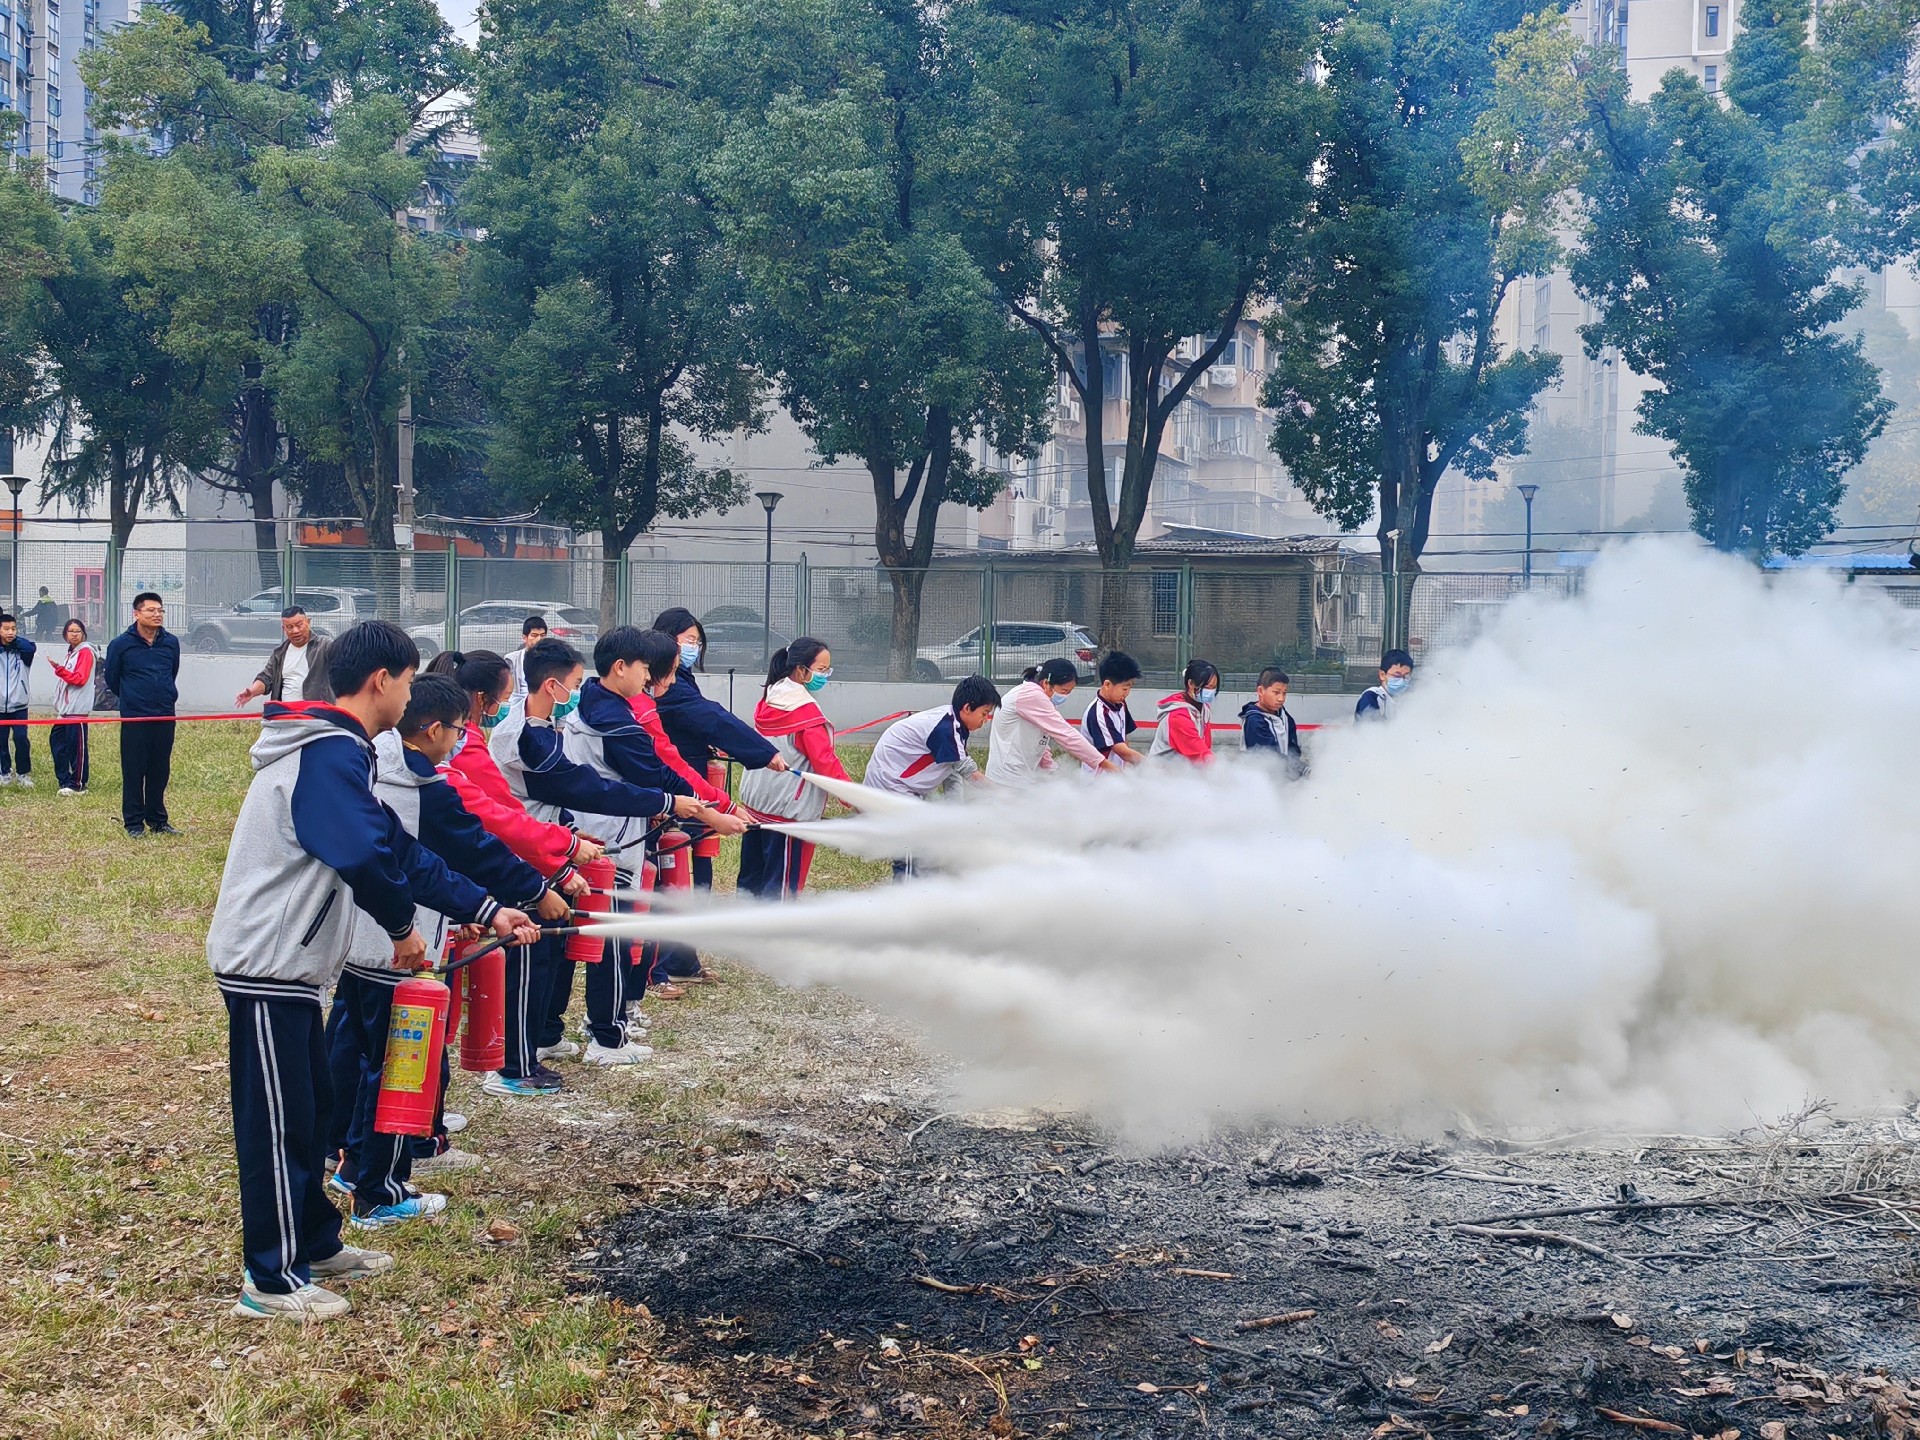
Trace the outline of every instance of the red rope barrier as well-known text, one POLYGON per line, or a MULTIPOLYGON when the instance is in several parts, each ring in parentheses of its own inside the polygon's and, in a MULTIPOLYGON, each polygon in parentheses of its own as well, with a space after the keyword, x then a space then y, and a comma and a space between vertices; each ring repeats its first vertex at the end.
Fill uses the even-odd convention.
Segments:
POLYGON ((235 713, 145 716, 127 716, 114 712, 79 716, 56 716, 7 721, 0 721, 0 729, 12 726, 36 727, 61 725, 160 722, 176 722, 260 720, 258 713, 235 713))

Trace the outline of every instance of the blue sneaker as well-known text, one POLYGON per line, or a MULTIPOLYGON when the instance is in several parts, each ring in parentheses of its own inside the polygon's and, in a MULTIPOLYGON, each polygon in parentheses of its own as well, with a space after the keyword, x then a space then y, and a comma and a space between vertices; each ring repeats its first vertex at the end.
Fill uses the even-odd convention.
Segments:
POLYGON ((444 1210, 447 1202, 445 1195, 430 1193, 415 1193, 398 1203, 379 1206, 364 1214, 356 1213, 349 1217, 348 1224, 360 1229, 372 1230, 385 1228, 411 1220, 428 1218, 444 1210))
POLYGON ((506 1098, 530 1098, 553 1095, 559 1087, 548 1085, 535 1078, 521 1078, 505 1077, 496 1072, 489 1075, 482 1084, 483 1093, 506 1098))
POLYGON ((351 1197, 354 1193, 352 1184, 344 1180, 337 1170, 329 1174, 326 1183, 327 1188, 337 1193, 351 1197))

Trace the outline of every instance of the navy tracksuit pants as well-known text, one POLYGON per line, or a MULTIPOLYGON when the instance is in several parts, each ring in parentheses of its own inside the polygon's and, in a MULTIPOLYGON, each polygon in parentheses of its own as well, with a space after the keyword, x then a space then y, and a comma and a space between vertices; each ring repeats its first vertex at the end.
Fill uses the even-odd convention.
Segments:
MULTIPOLYGON (((603 940, 601 960, 588 965, 585 986, 588 1035, 603 1047, 616 1048, 625 1043, 624 1019, 629 1005, 638 1003, 644 996, 647 980, 646 967, 634 958, 641 947, 626 939, 603 940)), ((626 891, 636 887, 639 879, 634 872, 616 870, 616 888, 626 891)), ((631 902, 616 900, 612 902, 613 913, 634 913, 631 902)))
POLYGON ((324 1190, 325 1141, 332 1101, 318 998, 309 987, 250 980, 224 980, 221 986, 229 1017, 230 1092, 238 1164, 244 1264, 250 1281, 262 1292, 288 1294, 310 1282, 309 1265, 339 1253, 342 1217, 324 1190))
POLYGON ((330 1081, 336 1098, 328 1145, 345 1153, 340 1175, 353 1185, 356 1209, 363 1214, 380 1205, 397 1204, 406 1198, 412 1162, 411 1137, 378 1133, 374 1128, 395 988, 348 970, 342 972, 326 1027, 330 1081))

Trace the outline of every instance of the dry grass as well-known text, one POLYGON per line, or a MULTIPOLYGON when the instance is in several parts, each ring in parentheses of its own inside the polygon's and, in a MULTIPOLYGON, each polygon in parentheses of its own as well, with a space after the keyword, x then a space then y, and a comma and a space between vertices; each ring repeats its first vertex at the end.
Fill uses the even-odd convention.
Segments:
MULTIPOLYGON (((635 1076, 569 1072, 569 1091, 553 1102, 494 1102, 460 1076, 455 1107, 473 1117, 462 1143, 489 1163, 440 1183, 453 1200, 442 1221, 381 1235, 401 1263, 390 1276, 351 1285, 356 1315, 311 1330, 228 1318, 240 1272, 222 1009, 201 953, 231 819, 245 786, 249 724, 183 725, 170 800, 184 839, 128 842, 118 826, 117 756, 111 726, 100 729, 92 794, 60 799, 43 773, 37 792, 0 791, 8 899, 0 920, 0 1435, 45 1436, 521 1436, 752 1435, 772 1432, 715 1404, 701 1376, 657 1361, 648 1316, 566 1288, 565 1258, 597 1218, 650 1197, 741 1197, 808 1184, 829 1159, 805 1127, 740 1126, 740 1119, 819 1106, 851 1093, 882 1104, 917 1087, 909 1047, 881 1038, 870 1014, 830 991, 787 992, 737 968, 678 1003, 655 1002, 657 1059, 635 1076)), ((815 884, 869 884, 886 870, 822 853, 815 884)))

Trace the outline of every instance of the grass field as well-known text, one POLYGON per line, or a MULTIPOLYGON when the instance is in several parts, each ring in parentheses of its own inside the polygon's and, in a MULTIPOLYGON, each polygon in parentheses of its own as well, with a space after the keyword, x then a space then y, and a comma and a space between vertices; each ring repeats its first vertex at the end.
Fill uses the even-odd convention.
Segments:
MULTIPOLYGON (((487 1157, 485 1168, 434 1181, 453 1198, 441 1220, 380 1235, 400 1262, 391 1275, 350 1285, 355 1315, 311 1329, 228 1318, 240 1274, 222 1008, 202 948, 234 814, 246 785, 251 723, 182 725, 168 804, 185 837, 128 841, 119 826, 115 729, 99 726, 92 791, 79 799, 56 796, 42 732, 36 732, 36 791, 0 790, 0 844, 7 900, 0 914, 0 1435, 55 1436, 604 1437, 642 1435, 750 1436, 774 1432, 709 1400, 701 1378, 656 1360, 649 1315, 567 1290, 566 1261, 596 1217, 660 1196, 748 1196, 791 1184, 796 1156, 742 1140, 731 1119, 761 1110, 800 1107, 844 1086, 900 1084, 915 1068, 911 1051, 877 1036, 870 1015, 830 991, 787 992, 735 967, 679 1002, 654 1002, 656 1059, 632 1075, 567 1071, 569 1090, 555 1101, 507 1102, 483 1098, 469 1077, 456 1077, 454 1105, 473 1119, 460 1144, 487 1157)), ((822 851, 813 871, 816 886, 866 885, 886 871, 822 851)))

